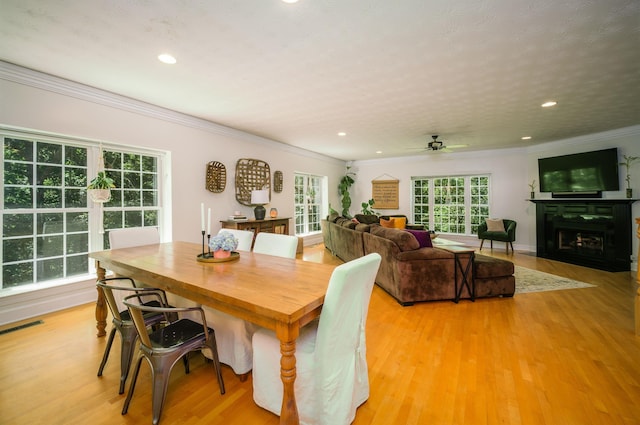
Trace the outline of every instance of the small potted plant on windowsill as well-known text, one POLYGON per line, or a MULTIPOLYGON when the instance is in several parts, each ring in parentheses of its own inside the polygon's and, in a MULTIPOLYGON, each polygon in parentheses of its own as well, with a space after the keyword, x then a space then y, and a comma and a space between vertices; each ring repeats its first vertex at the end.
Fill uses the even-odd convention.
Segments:
POLYGON ((106 175, 106 171, 99 171, 96 176, 96 177, 92 179, 87 187, 87 191, 89 195, 94 202, 103 203, 109 201, 111 196, 110 189, 115 187, 114 180, 106 175))
POLYGON ((632 198, 632 189, 630 186, 631 177, 630 174, 630 169, 633 164, 636 160, 640 159, 640 157, 623 155, 624 161, 618 164, 622 166, 625 166, 626 170, 626 175, 625 179, 627 183, 626 194, 626 198, 632 198))

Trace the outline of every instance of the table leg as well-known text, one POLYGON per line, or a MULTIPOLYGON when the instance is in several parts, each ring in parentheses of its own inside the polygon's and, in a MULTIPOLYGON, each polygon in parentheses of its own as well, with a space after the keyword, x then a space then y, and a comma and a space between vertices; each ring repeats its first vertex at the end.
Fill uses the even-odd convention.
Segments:
MULTIPOLYGON (((106 319, 107 315, 106 302, 102 289, 100 287, 96 286, 98 294, 96 302, 95 314, 96 322, 97 322, 96 326, 98 331, 97 336, 101 337, 106 335, 106 319)), ((105 273, 106 273, 105 269, 101 267, 99 261, 96 261, 97 281, 105 279, 105 273)))
POLYGON ((294 389, 294 384, 296 377, 296 360, 295 356, 296 346, 296 342, 299 332, 299 326, 280 324, 276 328, 276 335, 280 341, 281 359, 281 379, 283 383, 283 399, 280 417, 280 425, 299 425, 299 419, 294 389))

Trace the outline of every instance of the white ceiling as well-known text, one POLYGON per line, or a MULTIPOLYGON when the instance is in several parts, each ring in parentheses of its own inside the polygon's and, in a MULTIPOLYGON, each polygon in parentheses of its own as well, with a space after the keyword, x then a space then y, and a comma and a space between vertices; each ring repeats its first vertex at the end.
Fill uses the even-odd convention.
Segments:
POLYGON ((0 60, 54 75, 344 160, 431 154, 421 150, 435 133, 448 145, 468 144, 458 151, 524 146, 640 124, 640 0, 301 0, 295 5, 276 0, 0 0, 0 60), (164 65, 155 58, 165 51, 177 57, 176 65, 164 65), (546 100, 557 100, 554 108, 539 107, 546 100), (532 141, 521 141, 521 136, 532 136, 532 141))

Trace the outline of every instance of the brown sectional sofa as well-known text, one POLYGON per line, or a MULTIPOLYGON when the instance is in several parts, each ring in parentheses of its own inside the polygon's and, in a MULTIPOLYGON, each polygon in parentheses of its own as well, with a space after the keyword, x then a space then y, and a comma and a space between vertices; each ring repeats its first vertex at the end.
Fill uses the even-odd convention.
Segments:
MULTIPOLYGON (((325 247, 345 262, 373 252, 379 253, 383 258, 375 283, 387 292, 403 305, 411 305, 417 301, 455 300, 455 261, 453 253, 436 247, 420 248, 419 243, 413 235, 403 230, 385 228, 376 223, 366 224, 358 224, 342 217, 331 217, 321 222, 325 247)), ((512 262, 476 254, 471 272, 474 278, 476 297, 513 296, 515 289, 514 266, 512 262)), ((460 298, 472 298, 465 286, 460 298)), ((458 285, 461 285, 461 272, 457 273, 458 285)), ((464 256, 461 263, 466 264, 464 256)))

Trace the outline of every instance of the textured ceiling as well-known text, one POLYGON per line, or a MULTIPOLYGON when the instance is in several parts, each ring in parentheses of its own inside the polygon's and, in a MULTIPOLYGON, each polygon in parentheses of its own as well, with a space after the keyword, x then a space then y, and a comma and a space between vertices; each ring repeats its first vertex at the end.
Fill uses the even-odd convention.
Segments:
POLYGON ((286 4, 279 0, 83 0, 0 0, 0 60, 86 84, 282 142, 345 160, 429 154, 422 150, 436 133, 448 145, 469 145, 457 151, 524 146, 640 124, 640 0, 396 0, 301 0, 296 4, 286 4), (168 66, 155 59, 163 51, 177 56, 177 64, 168 66), (539 107, 546 100, 557 100, 557 107, 539 107), (521 141, 521 136, 532 136, 532 141, 521 141))

